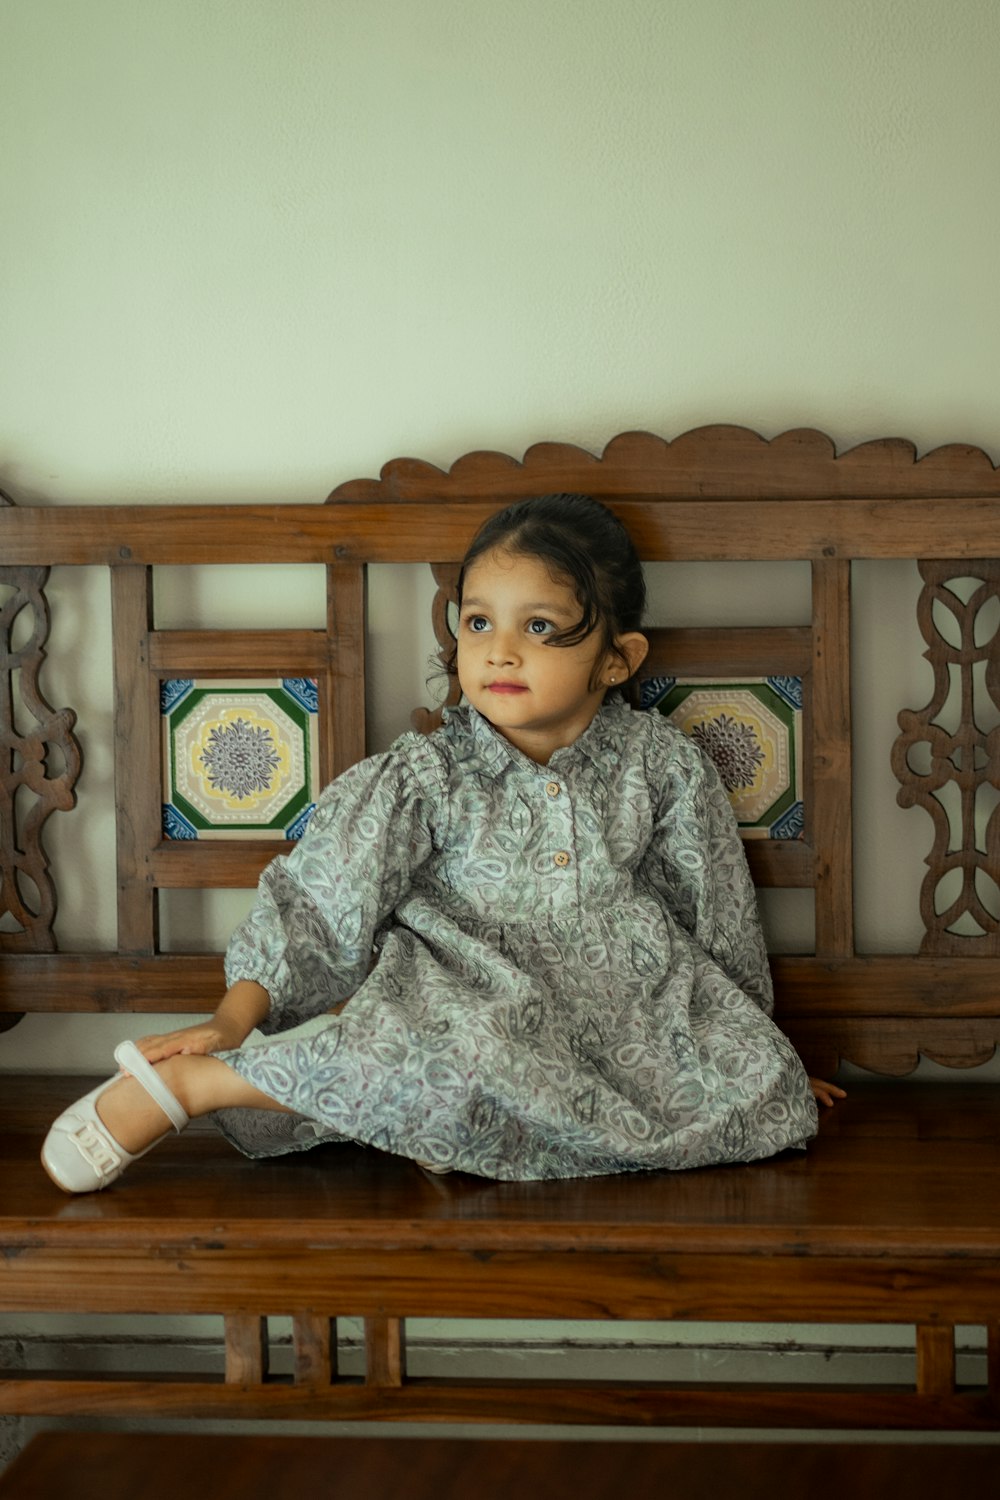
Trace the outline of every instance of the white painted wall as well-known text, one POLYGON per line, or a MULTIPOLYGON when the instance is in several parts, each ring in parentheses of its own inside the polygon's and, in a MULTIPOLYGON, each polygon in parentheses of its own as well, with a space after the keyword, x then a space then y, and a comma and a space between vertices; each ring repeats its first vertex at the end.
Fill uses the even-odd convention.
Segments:
MULTIPOLYGON (((88 0, 0 0, 0 484, 23 502, 319 500, 336 484, 408 452, 445 465, 472 446, 520 453, 534 440, 557 437, 599 450, 619 429, 645 427, 668 436, 709 421, 739 421, 766 433, 816 424, 844 447, 873 436, 908 435, 921 449, 968 440, 1000 456, 997 280, 1000 10, 982 0, 506 0, 88 0)), ((915 571, 875 565, 859 568, 856 609, 870 649, 859 672, 859 906, 864 946, 893 950, 919 942, 916 898, 930 820, 898 809, 888 759, 898 708, 925 703, 931 688, 913 618, 915 571)), ((109 632, 105 580, 55 577, 50 698, 78 707, 87 762, 77 820, 50 819, 48 840, 60 877, 63 947, 110 942, 113 904, 108 680, 95 666, 109 632)), ((403 652, 428 596, 426 581, 380 571, 373 585, 375 749, 399 732, 422 689, 431 635, 403 652)), ((319 575, 258 584, 242 570, 166 580, 171 623, 320 623, 319 575)), ((122 1023, 35 1019, 3 1038, 6 1065, 102 1067, 122 1023)), ((172 894, 164 918, 169 943, 215 947, 247 903, 241 892, 207 901, 172 894)), ((698 572, 657 578, 658 617, 682 623, 714 611, 716 585, 698 572)), ((796 947, 808 922, 802 902, 786 896, 768 903, 767 920, 778 946, 796 947)), ((725 584, 732 618, 752 618, 761 584, 739 592, 725 584)))

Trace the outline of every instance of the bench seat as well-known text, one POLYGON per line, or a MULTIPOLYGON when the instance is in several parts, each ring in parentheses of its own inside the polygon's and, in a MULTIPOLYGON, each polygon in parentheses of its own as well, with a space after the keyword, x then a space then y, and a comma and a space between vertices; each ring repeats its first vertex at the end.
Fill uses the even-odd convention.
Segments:
POLYGON ((353 1145, 329 1146, 277 1162, 248 1162, 206 1124, 164 1144, 111 1192, 79 1199, 54 1195, 37 1162, 46 1114, 78 1093, 83 1080, 9 1077, 0 1111, 5 1146, 0 1172, 0 1293, 4 1308, 25 1312, 220 1314, 227 1320, 227 1370, 214 1379, 98 1380, 30 1374, 0 1381, 0 1406, 9 1411, 71 1413, 169 1411, 171 1415, 290 1416, 544 1422, 699 1423, 984 1429, 998 1427, 996 1316, 1000 1292, 1000 1090, 979 1084, 860 1083, 845 1103, 826 1115, 811 1149, 748 1166, 538 1184, 499 1184, 463 1175, 431 1176, 407 1161, 353 1145), (682 1388, 631 1382, 601 1385, 411 1379, 406 1375, 404 1321, 407 1317, 885 1323, 917 1325, 914 1389, 682 1388), (960 1390, 955 1383, 954 1326, 988 1325, 993 1390, 960 1390), (329 1319, 363 1317, 369 1346, 367 1379, 337 1379, 329 1319), (270 1379, 261 1350, 261 1314, 291 1317, 296 1331, 296 1378, 270 1379))

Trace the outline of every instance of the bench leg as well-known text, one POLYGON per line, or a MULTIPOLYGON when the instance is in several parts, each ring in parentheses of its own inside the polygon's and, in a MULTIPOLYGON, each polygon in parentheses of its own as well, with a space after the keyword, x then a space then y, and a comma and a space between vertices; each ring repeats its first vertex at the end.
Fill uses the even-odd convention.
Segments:
POLYGON ((921 1395, 953 1395, 955 1390, 955 1341, 953 1326, 921 1325, 916 1329, 916 1392, 921 1395))
POLYGON ((366 1381, 367 1385, 398 1387, 403 1384, 405 1377, 405 1325, 403 1319, 397 1318, 374 1317, 365 1319, 366 1357, 366 1381))
POLYGON ((995 1405, 1000 1408, 1000 1323, 988 1324, 987 1335, 987 1353, 988 1389, 995 1405))
POLYGON ((224 1320, 225 1330, 225 1382, 229 1384, 262 1385, 268 1376, 269 1355, 267 1322, 266 1318, 248 1315, 227 1315, 224 1320))
POLYGON ((316 1386, 330 1386, 337 1374, 336 1321, 328 1317, 309 1315, 296 1315, 292 1320, 294 1363, 294 1378, 296 1385, 316 1386))

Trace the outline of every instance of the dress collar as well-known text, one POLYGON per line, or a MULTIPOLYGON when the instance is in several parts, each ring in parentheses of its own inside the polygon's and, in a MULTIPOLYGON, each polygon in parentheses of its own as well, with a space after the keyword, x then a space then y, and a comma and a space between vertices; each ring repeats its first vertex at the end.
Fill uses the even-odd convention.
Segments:
POLYGON ((603 704, 583 734, 572 744, 554 752, 547 765, 541 765, 517 749, 476 710, 468 705, 445 709, 444 718, 447 732, 464 761, 478 761, 484 770, 496 777, 511 767, 540 776, 550 777, 555 770, 570 767, 578 761, 588 761, 601 771, 608 772, 618 764, 633 711, 624 702, 612 701, 603 704))

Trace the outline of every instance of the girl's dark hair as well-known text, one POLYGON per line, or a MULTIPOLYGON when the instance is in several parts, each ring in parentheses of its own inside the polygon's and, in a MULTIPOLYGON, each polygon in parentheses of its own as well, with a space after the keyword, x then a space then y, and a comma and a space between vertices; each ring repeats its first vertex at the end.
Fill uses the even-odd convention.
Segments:
MULTIPOLYGON (((640 629, 647 597, 643 569, 627 530, 608 508, 588 495, 561 492, 526 499, 501 510, 484 523, 466 551, 457 583, 458 604, 461 608, 465 578, 471 565, 483 555, 498 548, 544 561, 556 575, 571 583, 582 612, 575 625, 547 637, 553 647, 575 645, 596 630, 602 632, 601 650, 615 650, 615 637, 640 629)), ((457 671, 457 644, 449 652, 444 664, 450 676, 457 671)), ((629 665, 622 656, 627 680, 629 665)))

